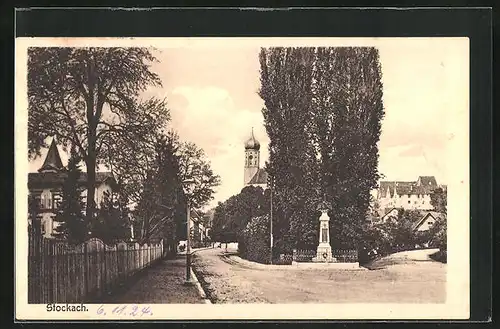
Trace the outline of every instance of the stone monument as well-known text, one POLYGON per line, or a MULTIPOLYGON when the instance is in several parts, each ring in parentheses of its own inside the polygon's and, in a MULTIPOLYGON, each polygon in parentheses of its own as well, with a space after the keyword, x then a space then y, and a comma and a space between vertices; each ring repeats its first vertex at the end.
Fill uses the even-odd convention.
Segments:
POLYGON ((316 257, 311 260, 314 262, 322 262, 329 263, 336 262, 336 259, 332 255, 332 251, 330 243, 329 224, 330 219, 328 215, 329 206, 326 202, 322 202, 318 208, 321 212, 321 216, 319 218, 319 244, 318 244, 316 257))

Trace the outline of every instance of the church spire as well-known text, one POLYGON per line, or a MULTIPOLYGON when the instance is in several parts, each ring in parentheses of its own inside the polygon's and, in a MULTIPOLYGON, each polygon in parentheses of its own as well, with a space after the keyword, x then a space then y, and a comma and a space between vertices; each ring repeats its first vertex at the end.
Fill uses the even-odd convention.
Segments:
POLYGON ((56 172, 63 169, 63 166, 57 146, 54 138, 50 146, 44 162, 42 166, 39 170, 39 172, 56 172))

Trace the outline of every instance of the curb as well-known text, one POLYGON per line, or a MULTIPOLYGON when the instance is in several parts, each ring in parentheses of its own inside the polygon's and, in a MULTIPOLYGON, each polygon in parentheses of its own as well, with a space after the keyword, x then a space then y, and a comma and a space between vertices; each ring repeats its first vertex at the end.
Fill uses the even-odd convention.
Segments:
POLYGON ((288 269, 299 270, 308 269, 312 270, 317 269, 327 269, 343 271, 363 271, 368 270, 357 263, 299 263, 295 262, 289 265, 263 264, 247 260, 233 254, 224 254, 224 256, 233 258, 235 262, 236 262, 242 265, 253 266, 251 267, 262 269, 288 269), (350 265, 343 265, 348 264, 350 265))
POLYGON ((193 279, 193 281, 196 286, 199 293, 205 304, 212 304, 212 302, 207 298, 206 294, 201 285, 199 281, 192 268, 190 268, 190 274, 193 279))

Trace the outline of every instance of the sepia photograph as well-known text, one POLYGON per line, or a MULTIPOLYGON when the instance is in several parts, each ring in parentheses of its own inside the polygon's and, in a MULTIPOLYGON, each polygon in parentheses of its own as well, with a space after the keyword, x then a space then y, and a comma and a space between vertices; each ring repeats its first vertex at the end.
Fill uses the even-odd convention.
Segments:
POLYGON ((421 38, 17 38, 16 44, 16 311, 28 319, 59 319, 284 318, 467 318, 469 310, 469 38, 421 38))

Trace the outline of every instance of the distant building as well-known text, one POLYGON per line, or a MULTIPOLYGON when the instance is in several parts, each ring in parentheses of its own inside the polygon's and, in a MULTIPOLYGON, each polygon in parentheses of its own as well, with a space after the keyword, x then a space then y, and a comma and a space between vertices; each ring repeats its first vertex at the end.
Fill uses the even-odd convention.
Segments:
POLYGON ((418 231, 421 232, 428 231, 435 224, 437 220, 442 219, 444 215, 441 213, 432 211, 428 211, 430 212, 425 213, 422 217, 413 227, 414 231, 418 231))
POLYGON ((395 218, 397 219, 399 215, 399 212, 403 209, 399 208, 393 208, 389 210, 380 218, 381 222, 384 222, 391 218, 395 218))
MULTIPOLYGON (((48 238, 52 237, 55 229, 58 224, 54 219, 59 205, 62 199, 62 188, 67 174, 62 162, 55 140, 53 140, 50 146, 42 167, 37 172, 28 174, 28 187, 30 195, 32 195, 39 201, 40 209, 42 235, 48 238)), ((111 172, 97 172, 96 175, 95 201, 98 208, 103 198, 105 192, 111 193, 116 191, 117 185, 116 181, 111 172)), ((82 195, 85 203, 87 191, 86 187, 87 179, 87 173, 82 172, 80 177, 79 184, 83 190, 82 195)))
POLYGON ((383 214, 385 214, 393 208, 402 208, 408 210, 433 210, 430 196, 436 188, 442 188, 446 191, 446 185, 438 185, 434 176, 419 176, 417 180, 413 182, 395 181, 381 181, 376 194, 376 199, 383 214))
POLYGON ((268 176, 266 171, 264 168, 260 168, 260 144, 254 135, 252 127, 251 137, 245 142, 245 154, 244 177, 244 186, 259 186, 265 189, 267 186, 267 182, 268 176))

